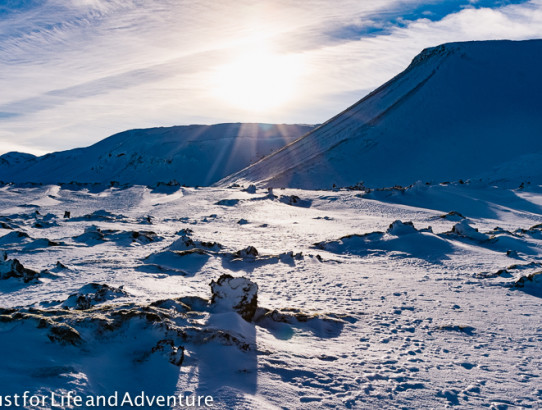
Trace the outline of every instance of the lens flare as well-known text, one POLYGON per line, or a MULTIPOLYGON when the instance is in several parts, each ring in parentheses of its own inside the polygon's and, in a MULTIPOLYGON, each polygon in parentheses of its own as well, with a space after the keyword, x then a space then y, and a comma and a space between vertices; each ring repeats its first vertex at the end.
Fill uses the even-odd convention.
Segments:
POLYGON ((215 90, 216 96, 228 104, 237 108, 249 111, 263 111, 272 109, 283 105, 295 95, 296 89, 296 80, 300 77, 302 67, 300 55, 278 55, 262 52, 255 53, 218 67, 215 73, 216 86, 215 90))

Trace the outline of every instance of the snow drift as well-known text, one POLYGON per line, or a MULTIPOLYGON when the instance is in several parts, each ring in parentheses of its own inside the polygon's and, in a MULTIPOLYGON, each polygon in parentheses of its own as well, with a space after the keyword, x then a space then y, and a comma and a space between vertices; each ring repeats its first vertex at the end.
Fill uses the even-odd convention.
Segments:
POLYGON ((532 161, 530 169, 513 165, 524 155, 542 152, 542 101, 539 97, 542 93, 542 40, 523 41, 494 41, 451 43, 424 50, 415 58, 406 70, 346 110, 315 129, 309 134, 243 170, 223 180, 220 184, 241 183, 258 183, 264 186, 316 189, 355 185, 362 180, 368 187, 376 187, 412 184, 418 180, 439 182, 469 178, 483 174, 492 177, 492 169, 506 163, 507 170, 520 170, 523 176, 542 175, 542 161, 532 161))

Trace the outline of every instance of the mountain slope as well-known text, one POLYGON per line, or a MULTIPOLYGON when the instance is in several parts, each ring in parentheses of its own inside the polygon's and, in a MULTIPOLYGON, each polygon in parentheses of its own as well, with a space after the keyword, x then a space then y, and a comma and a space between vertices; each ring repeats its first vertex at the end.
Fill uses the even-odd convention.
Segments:
POLYGON ((208 185, 244 167, 310 131, 314 127, 306 125, 235 124, 198 125, 132 130, 113 135, 89 147, 48 154, 41 157, 35 157, 27 154, 9 153, 0 156, 0 180, 12 182, 39 182, 44 183, 75 182, 109 182, 113 180, 123 183, 146 184, 176 180, 180 183, 188 185, 208 185))
POLYGON ((452 43, 424 50, 415 58, 407 69, 354 105, 300 139, 247 168, 223 180, 220 184, 256 182, 267 186, 309 188, 330 188, 334 183, 339 186, 352 185, 363 180, 367 186, 408 185, 418 180, 435 182, 473 177, 489 171, 503 162, 508 162, 528 153, 542 151, 542 79, 542 40, 516 41, 496 41, 452 43))

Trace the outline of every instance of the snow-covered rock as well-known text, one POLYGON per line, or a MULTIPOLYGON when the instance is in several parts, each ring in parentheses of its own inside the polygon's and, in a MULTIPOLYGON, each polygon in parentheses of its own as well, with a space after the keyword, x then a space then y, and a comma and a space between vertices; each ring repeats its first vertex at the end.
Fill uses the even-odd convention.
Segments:
POLYGON ((250 184, 245 190, 247 193, 251 194, 255 194, 257 190, 255 185, 254 184, 250 184))
POLYGON ((7 259, 7 255, 4 251, 2 255, 2 260, 0 260, 0 279, 4 279, 15 278, 22 279, 25 284, 36 279, 40 277, 39 273, 33 270, 26 268, 20 263, 18 259, 7 259))
POLYGON ((288 196, 282 195, 279 197, 279 201, 288 205, 294 206, 305 207, 310 207, 311 203, 310 201, 304 200, 299 197, 296 195, 290 195, 288 196))
POLYGON ((479 232, 478 229, 471 226, 466 219, 465 219, 453 226, 452 232, 462 237, 468 238, 477 241, 485 241, 489 239, 489 236, 479 232))
POLYGON ((395 220, 397 221, 392 222, 386 232, 389 234, 399 236, 405 235, 413 233, 416 233, 417 231, 414 225, 411 221, 403 222, 399 220, 395 220))
POLYGON ((258 285, 245 277, 234 277, 224 273, 216 282, 212 281, 210 285, 212 293, 211 305, 217 310, 236 310, 246 321, 251 321, 257 309, 257 299, 258 285))
POLYGON ((89 309, 96 304, 115 299, 116 298, 128 296, 128 294, 124 291, 122 286, 118 288, 112 287, 106 284, 91 283, 82 287, 76 294, 72 294, 62 305, 66 309, 84 310, 89 309))

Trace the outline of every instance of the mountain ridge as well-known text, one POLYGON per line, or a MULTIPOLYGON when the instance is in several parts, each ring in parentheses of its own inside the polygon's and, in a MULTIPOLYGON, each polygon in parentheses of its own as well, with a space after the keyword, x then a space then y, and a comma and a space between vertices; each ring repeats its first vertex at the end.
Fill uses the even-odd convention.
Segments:
POLYGON ((241 168, 305 134, 314 127, 309 125, 268 124, 258 123, 225 123, 212 125, 193 125, 129 130, 115 134, 87 147, 51 153, 38 157, 28 154, 11 152, 0 156, 0 180, 8 182, 26 182, 47 183, 78 182, 90 183, 115 181, 122 183, 147 185, 175 180, 182 184, 203 186, 208 185, 241 168))
POLYGON ((418 180, 437 181, 474 177, 510 159, 509 154, 518 157, 526 153, 524 149, 495 149, 489 136, 493 132, 500 144, 516 139, 515 133, 521 133, 520 143, 535 145, 537 151, 542 151, 542 144, 536 138, 542 131, 542 120, 538 119, 542 106, 537 96, 542 90, 542 82, 537 74, 542 66, 542 40, 513 41, 496 40, 479 42, 449 43, 426 49, 416 56, 405 70, 348 108, 303 137, 250 166, 220 181, 217 185, 256 183, 265 186, 317 189, 353 185, 363 181, 373 187, 411 184, 418 180), (462 152, 453 147, 454 141, 460 144, 471 145, 473 149, 488 149, 488 154, 496 157, 495 161, 477 158, 467 151, 462 152), (409 162, 402 158, 402 154, 411 156, 413 160, 409 162))

